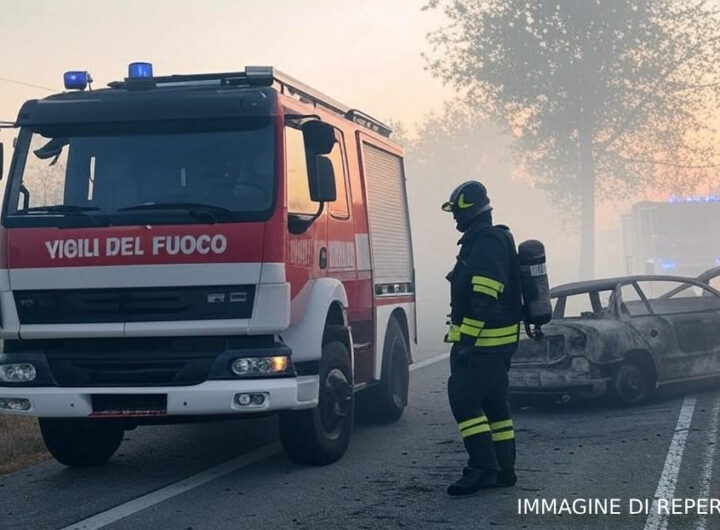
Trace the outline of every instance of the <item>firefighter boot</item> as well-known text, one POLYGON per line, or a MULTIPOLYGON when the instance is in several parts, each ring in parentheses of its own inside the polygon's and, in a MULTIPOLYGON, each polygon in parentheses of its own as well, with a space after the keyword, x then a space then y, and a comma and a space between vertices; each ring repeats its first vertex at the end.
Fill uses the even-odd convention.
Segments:
POLYGON ((497 485, 497 471, 490 469, 482 469, 468 467, 464 468, 462 477, 450 485, 447 489, 448 496, 458 496, 469 495, 477 492, 482 489, 496 487, 497 485))
POLYGON ((497 486, 502 487, 513 487, 517 482, 517 477, 514 470, 510 469, 511 470, 501 470, 497 475, 497 486))
POLYGON ((485 431, 465 437, 463 441, 469 457, 468 464, 463 471, 463 476, 448 487, 447 493, 452 496, 470 495, 482 489, 497 486, 497 476, 498 464, 494 450, 494 446, 489 432, 485 431))
POLYGON ((494 441, 495 451, 500 468, 497 477, 497 485, 501 487, 511 487, 516 484, 517 478, 514 470, 515 458, 515 439, 508 439, 510 440, 494 441))

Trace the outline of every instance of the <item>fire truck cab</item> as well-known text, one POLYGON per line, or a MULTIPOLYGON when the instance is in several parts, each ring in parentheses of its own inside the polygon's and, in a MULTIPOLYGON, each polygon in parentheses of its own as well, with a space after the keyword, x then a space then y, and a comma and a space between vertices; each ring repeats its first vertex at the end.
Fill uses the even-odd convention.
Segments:
POLYGON ((38 416, 45 443, 57 461, 72 466, 104 464, 120 446, 124 431, 140 425, 208 418, 278 414, 281 442, 292 460, 319 465, 337 461, 347 449, 352 430, 356 390, 359 411, 385 422, 399 419, 407 403, 409 365, 416 340, 414 274, 402 149, 389 139, 390 129, 364 113, 351 109, 271 67, 248 67, 239 72, 155 77, 149 63, 132 63, 128 77, 99 90, 85 90, 91 79, 87 72, 67 72, 66 92, 24 103, 14 126, 19 129, 9 169, 0 230, 0 413, 38 416))

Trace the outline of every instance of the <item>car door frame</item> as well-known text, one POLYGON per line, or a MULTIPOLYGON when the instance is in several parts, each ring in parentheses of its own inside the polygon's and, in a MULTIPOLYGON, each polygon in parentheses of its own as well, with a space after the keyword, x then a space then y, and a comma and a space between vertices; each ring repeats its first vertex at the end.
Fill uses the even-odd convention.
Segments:
MULTIPOLYGON (((658 314, 637 282, 644 281, 659 281, 676 282, 683 285, 695 286, 716 296, 720 303, 720 293, 706 284, 691 278, 669 277, 657 277, 644 277, 619 285, 617 289, 621 290, 622 286, 632 285, 643 301, 648 315, 625 315, 619 310, 620 315, 636 319, 634 327, 638 333, 648 344, 655 360, 659 384, 665 384, 696 379, 703 379, 720 375, 720 341, 716 341, 713 347, 686 352, 681 346, 677 326, 678 322, 687 321, 687 316, 699 313, 708 313, 705 310, 658 314)), ((720 329, 720 308, 714 311, 718 329, 720 329)), ((669 291, 666 295, 672 293, 670 298, 683 290, 678 288, 669 291)), ((618 298, 622 301, 621 293, 618 298)))

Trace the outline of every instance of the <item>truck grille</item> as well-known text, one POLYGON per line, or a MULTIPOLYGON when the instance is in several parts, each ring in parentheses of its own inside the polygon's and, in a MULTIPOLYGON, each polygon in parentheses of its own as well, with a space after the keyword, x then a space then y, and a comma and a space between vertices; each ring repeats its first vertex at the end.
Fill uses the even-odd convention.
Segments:
POLYGON ((59 386, 114 386, 191 385, 206 381, 214 361, 227 345, 224 337, 207 337, 199 338, 181 338, 95 339, 64 340, 56 344, 50 344, 45 351, 53 376, 59 386))
POLYGON ((254 300, 255 286, 222 286, 104 289, 42 290, 16 291, 14 295, 21 324, 59 324, 136 322, 250 318, 254 300))

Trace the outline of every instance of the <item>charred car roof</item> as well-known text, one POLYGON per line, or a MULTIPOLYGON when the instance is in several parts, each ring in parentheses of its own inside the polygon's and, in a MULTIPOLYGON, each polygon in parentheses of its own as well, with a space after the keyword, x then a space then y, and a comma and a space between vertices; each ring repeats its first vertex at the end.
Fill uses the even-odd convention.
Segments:
MULTIPOLYGON (((551 298, 555 298, 563 296, 569 296, 596 291, 602 291, 613 290, 619 285, 630 284, 639 281, 673 281, 693 284, 698 283, 696 279, 678 276, 664 275, 635 275, 630 276, 574 282, 558 286, 551 289, 550 294, 551 298)), ((720 266, 718 270, 720 273, 720 266)))

